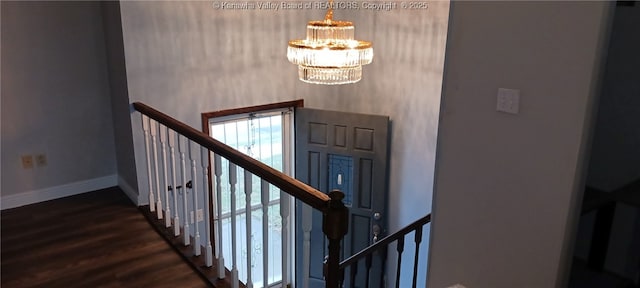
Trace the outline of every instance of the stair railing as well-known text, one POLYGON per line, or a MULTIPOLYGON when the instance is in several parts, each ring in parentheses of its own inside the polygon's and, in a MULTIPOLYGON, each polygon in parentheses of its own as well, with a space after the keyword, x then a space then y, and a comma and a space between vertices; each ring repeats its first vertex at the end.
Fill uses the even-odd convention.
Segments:
MULTIPOLYGON (((340 286, 344 283, 350 287, 355 287, 357 274, 360 272, 359 266, 364 266, 364 287, 371 287, 370 283, 375 282, 379 283, 380 287, 386 287, 385 282, 385 274, 375 275, 370 274, 375 255, 380 259, 381 267, 391 268, 386 262, 390 244, 396 243, 397 256, 395 286, 389 285, 389 287, 400 287, 400 280, 402 264, 402 258, 405 247, 405 236, 413 232, 414 234, 415 252, 413 262, 412 287, 416 288, 418 273, 419 249, 422 242, 423 229, 426 224, 430 223, 432 214, 428 214, 396 232, 387 236, 368 247, 339 263, 340 277, 341 275, 340 286), (344 282, 344 271, 349 269, 348 282, 344 282), (372 281, 371 277, 381 277, 376 281, 372 281)), ((407 288, 407 285, 402 286, 407 288)))
MULTIPOLYGON (((588 267, 596 271, 604 271, 606 258, 607 258, 609 243, 617 207, 618 202, 624 203, 631 206, 640 207, 640 179, 636 179, 612 191, 604 191, 588 186, 585 189, 581 212, 581 216, 593 211, 596 211, 595 219, 591 238, 590 249, 586 260, 588 267)), ((637 275, 638 279, 634 279, 636 283, 640 282, 640 274, 637 275)), ((637 268, 640 269, 640 262, 637 268)))
MULTIPOLYGON (((282 193, 288 194, 323 213, 323 232, 329 240, 329 251, 325 279, 326 287, 340 287, 341 283, 339 258, 340 252, 340 243, 348 229, 348 211, 342 201, 344 194, 337 190, 326 194, 311 187, 216 140, 203 133, 143 103, 137 102, 133 104, 134 109, 142 114, 142 123, 145 142, 146 162, 149 193, 149 208, 151 212, 157 212, 157 219, 164 219, 167 228, 173 225, 172 233, 176 236, 183 232, 183 246, 193 246, 193 256, 200 256, 204 247, 205 267, 217 267, 217 277, 222 280, 229 272, 231 277, 229 282, 235 287, 239 286, 238 276, 237 251, 233 250, 231 270, 226 271, 222 251, 230 244, 222 243, 222 213, 221 209, 222 185, 229 185, 231 193, 231 243, 233 249, 237 249, 236 207, 235 192, 245 193, 248 204, 251 200, 251 174, 260 178, 261 196, 263 207, 268 202, 269 184, 279 188, 282 193), (238 171, 244 172, 244 191, 238 191, 238 171), (224 173, 228 173, 229 183, 221 183, 220 176, 224 173), (222 167, 222 158, 229 160, 229 167, 222 167), (200 218, 204 223, 205 233, 200 232, 200 218), (201 204, 198 199, 204 199, 201 204)), ((282 287, 287 287, 286 278, 287 264, 287 247, 283 247, 282 271, 283 275, 282 287)), ((281 203, 280 212, 284 228, 289 215, 288 206, 281 203)), ((249 273, 245 287, 254 287, 249 273)), ((263 287, 268 287, 267 273, 264 271, 263 287)), ((246 233, 247 243, 252 240, 250 233, 246 233)), ((246 267, 251 271, 252 263, 248 262, 246 267)), ((251 227, 250 219, 247 219, 247 228, 251 227)), ((252 209, 247 205, 247 212, 252 209)))

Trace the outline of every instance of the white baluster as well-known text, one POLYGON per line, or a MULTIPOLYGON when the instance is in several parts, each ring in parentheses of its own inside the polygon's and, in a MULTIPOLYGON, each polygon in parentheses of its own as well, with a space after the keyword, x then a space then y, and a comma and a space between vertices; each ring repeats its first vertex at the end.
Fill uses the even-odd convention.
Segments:
POLYGON ((178 146, 180 154, 181 167, 182 185, 183 211, 183 233, 184 237, 183 242, 185 246, 190 245, 190 235, 189 220, 190 220, 188 208, 187 188, 186 167, 185 153, 187 149, 186 145, 188 144, 185 138, 178 135, 178 146))
POLYGON ((208 180, 209 178, 208 168, 209 164, 209 150, 201 146, 201 162, 203 174, 203 186, 202 190, 204 194, 204 203, 203 207, 204 211, 205 239, 205 265, 210 268, 213 264, 213 251, 211 241, 211 226, 214 223, 211 223, 210 210, 210 192, 208 180))
POLYGON ((156 189, 157 193, 156 202, 156 210, 158 220, 163 218, 161 198, 160 186, 158 162, 157 135, 157 131, 156 127, 157 123, 154 121, 150 121, 150 130, 153 147, 154 163, 154 169, 156 189))
POLYGON ((168 137, 169 147, 171 158, 172 185, 172 191, 173 205, 174 217, 173 222, 174 232, 174 236, 178 236, 180 233, 180 226, 178 208, 178 193, 176 177, 176 163, 175 159, 176 133, 172 130, 168 130, 168 137))
POLYGON ((252 254, 254 253, 254 249, 252 249, 252 231, 251 226, 252 222, 251 215, 251 204, 252 182, 252 174, 245 170, 244 173, 244 187, 245 197, 246 206, 245 204, 246 216, 246 239, 247 261, 247 275, 246 288, 253 288, 252 275, 252 254))
POLYGON ((263 268, 263 287, 265 288, 269 287, 268 282, 268 274, 269 260, 268 256, 269 224, 268 220, 269 196, 269 184, 266 180, 262 179, 261 182, 261 199, 263 219, 262 220, 262 234, 263 268))
POLYGON ((280 211, 282 227, 281 235, 282 253, 282 279, 283 287, 286 287, 288 283, 288 271, 289 273, 288 264, 288 251, 289 235, 288 235, 290 207, 290 199, 289 195, 281 191, 280 194, 280 211))
POLYGON ((146 159, 147 169, 149 195, 149 207, 151 212, 155 212, 155 201, 153 187, 153 182, 151 166, 151 154, 149 140, 149 129, 150 123, 149 125, 150 119, 146 116, 142 114, 142 121, 144 134, 145 144, 146 159))
POLYGON ((232 268, 231 272, 232 278, 231 283, 234 288, 237 288, 239 280, 238 279, 237 256, 237 234, 236 236, 237 231, 236 218, 237 218, 236 211, 236 195, 237 173, 237 167, 235 163, 229 162, 229 180, 231 196, 231 229, 232 259, 232 268))
POLYGON ((162 152, 164 180, 163 183, 164 185, 162 186, 165 193, 164 202, 165 200, 165 227, 171 227, 171 214, 169 198, 168 182, 167 159, 167 150, 166 148, 168 132, 168 128, 160 129, 159 133, 160 135, 161 148, 162 152))
POLYGON ((197 157, 196 153, 197 149, 193 149, 192 147, 195 143, 189 143, 189 153, 191 162, 192 174, 192 187, 193 207, 193 211, 195 220, 194 227, 194 239, 193 252, 195 256, 199 256, 201 253, 200 235, 198 211, 199 210, 198 203, 198 185, 197 176, 196 161, 197 157))
POLYGON ((214 171, 216 186, 215 194, 216 196, 217 227, 216 235, 215 242, 216 254, 218 258, 218 279, 225 279, 225 270, 223 252, 223 244, 222 211, 222 182, 221 178, 222 172, 221 158, 219 154, 214 154, 214 171))
POLYGON ((312 225, 312 208, 306 204, 302 204, 302 216, 303 238, 303 280, 302 287, 307 288, 309 287, 309 278, 310 256, 310 233, 312 225))

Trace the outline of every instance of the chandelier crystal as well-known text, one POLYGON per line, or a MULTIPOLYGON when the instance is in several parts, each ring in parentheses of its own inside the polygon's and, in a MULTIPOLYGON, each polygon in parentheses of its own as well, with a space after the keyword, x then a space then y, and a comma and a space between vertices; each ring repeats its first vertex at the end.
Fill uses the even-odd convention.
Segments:
POLYGON ((308 83, 332 85, 354 83, 360 81, 362 76, 362 66, 371 63, 373 59, 373 50, 371 42, 354 40, 354 33, 355 27, 351 21, 333 21, 333 0, 330 0, 328 10, 324 20, 307 22, 307 37, 303 40, 289 40, 287 55, 289 61, 299 67, 298 72, 300 80, 308 83))

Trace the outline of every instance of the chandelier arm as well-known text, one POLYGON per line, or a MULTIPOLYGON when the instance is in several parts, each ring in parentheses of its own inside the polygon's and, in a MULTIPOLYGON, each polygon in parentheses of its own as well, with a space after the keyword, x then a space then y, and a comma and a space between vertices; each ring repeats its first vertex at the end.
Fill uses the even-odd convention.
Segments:
POLYGON ((325 16, 325 21, 327 22, 331 22, 333 19, 333 4, 334 0, 328 0, 328 8, 327 12, 325 16))

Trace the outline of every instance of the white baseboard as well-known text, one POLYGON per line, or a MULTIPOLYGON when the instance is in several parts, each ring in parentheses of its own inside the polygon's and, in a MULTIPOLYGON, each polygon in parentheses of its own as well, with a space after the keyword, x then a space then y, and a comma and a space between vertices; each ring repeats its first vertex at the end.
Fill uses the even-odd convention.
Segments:
POLYGON ((4 196, 0 197, 0 205, 2 210, 13 208, 60 198, 84 193, 107 188, 119 185, 116 174, 107 176, 81 181, 71 183, 58 186, 24 192, 22 193, 4 196))
POLYGON ((136 206, 139 206, 146 205, 143 198, 138 194, 137 190, 132 187, 125 179, 118 175, 118 180, 117 178, 118 185, 121 189, 130 199, 136 206))

